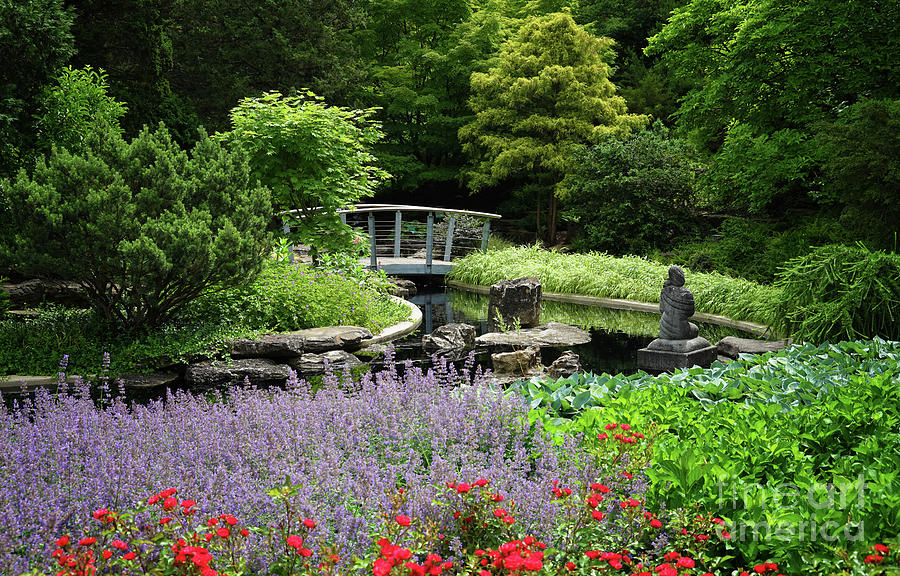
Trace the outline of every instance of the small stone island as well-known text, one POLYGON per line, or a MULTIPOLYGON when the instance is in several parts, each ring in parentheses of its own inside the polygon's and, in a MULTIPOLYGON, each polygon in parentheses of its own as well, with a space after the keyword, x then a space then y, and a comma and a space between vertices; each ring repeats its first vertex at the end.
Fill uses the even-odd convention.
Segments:
POLYGON ((645 348, 638 350, 637 357, 638 368, 651 372, 664 372, 697 365, 708 368, 717 357, 717 348, 709 343, 705 338, 698 336, 698 327, 687 320, 695 313, 693 292, 684 287, 685 281, 684 271, 678 266, 672 265, 668 271, 668 278, 665 282, 660 297, 660 309, 661 315, 659 337, 655 339, 645 348))

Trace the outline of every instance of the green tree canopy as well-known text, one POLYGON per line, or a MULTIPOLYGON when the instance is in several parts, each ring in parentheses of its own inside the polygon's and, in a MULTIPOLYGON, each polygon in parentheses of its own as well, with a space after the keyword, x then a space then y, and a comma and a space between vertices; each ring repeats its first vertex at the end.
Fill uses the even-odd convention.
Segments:
POLYGON ((564 181, 567 191, 565 216, 578 222, 580 233, 575 242, 578 249, 604 251, 615 254, 643 254, 655 248, 667 248, 677 239, 694 232, 693 213, 694 185, 700 165, 695 158, 695 152, 683 141, 673 136, 658 120, 650 130, 636 131, 622 140, 609 138, 576 154, 574 172, 564 181))
POLYGON ((534 192, 537 196, 548 195, 548 226, 550 239, 555 236, 556 197, 563 192, 559 185, 573 167, 573 153, 581 146, 599 141, 607 136, 623 136, 646 123, 646 117, 627 114, 625 100, 617 96, 610 78, 613 53, 611 40, 594 37, 576 24, 566 12, 549 15, 529 18, 514 39, 503 44, 496 64, 487 73, 474 73, 471 78, 472 96, 469 103, 476 115, 474 120, 459 130, 459 137, 472 163, 464 176, 474 192, 501 184, 534 192))
POLYGON ((269 190, 252 184, 247 159, 203 135, 190 154, 181 149, 163 126, 154 131, 146 129, 128 143, 114 131, 107 132, 92 149, 77 155, 56 147, 45 160, 40 158, 31 176, 21 169, 15 179, 0 181, 0 195, 7 197, 16 226, 9 248, 21 272, 38 276, 79 281, 94 307, 103 317, 133 331, 164 323, 204 291, 244 282, 254 276, 271 246, 269 190))
POLYGON ((377 123, 371 120, 373 110, 355 110, 326 105, 321 98, 309 92, 302 96, 284 96, 274 91, 256 98, 245 98, 231 112, 232 130, 216 135, 224 142, 247 153, 253 175, 272 190, 274 207, 280 211, 291 211, 292 225, 296 227, 298 240, 316 248, 347 251, 352 249, 350 228, 340 222, 337 211, 373 194, 378 183, 389 176, 377 167, 370 147, 383 136, 377 123))
POLYGON ((37 109, 39 95, 44 86, 52 81, 59 68, 65 64, 74 53, 74 41, 71 31, 74 15, 72 9, 65 6, 63 0, 0 0, 0 175, 13 173, 29 152, 32 142, 33 129, 31 117, 37 109))
POLYGON ((811 139, 819 123, 835 121, 843 109, 865 99, 898 98, 900 90, 900 4, 894 2, 848 2, 840 0, 811 0, 797 4, 764 0, 692 0, 674 13, 665 27, 649 43, 648 54, 658 55, 673 76, 692 85, 676 114, 680 129, 692 133, 716 156, 705 182, 712 199, 720 206, 774 215, 786 208, 811 205, 810 196, 821 186, 819 158, 811 139))

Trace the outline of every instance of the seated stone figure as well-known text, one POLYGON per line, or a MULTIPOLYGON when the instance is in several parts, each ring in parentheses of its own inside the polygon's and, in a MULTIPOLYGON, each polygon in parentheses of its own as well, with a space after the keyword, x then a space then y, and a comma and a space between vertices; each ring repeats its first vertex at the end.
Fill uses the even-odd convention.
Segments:
POLYGON ((698 336, 698 327, 686 320, 695 313, 693 292, 684 287, 685 279, 683 270, 678 266, 672 265, 668 271, 668 278, 665 282, 661 293, 660 310, 662 314, 660 326, 659 338, 669 340, 689 340, 698 336))

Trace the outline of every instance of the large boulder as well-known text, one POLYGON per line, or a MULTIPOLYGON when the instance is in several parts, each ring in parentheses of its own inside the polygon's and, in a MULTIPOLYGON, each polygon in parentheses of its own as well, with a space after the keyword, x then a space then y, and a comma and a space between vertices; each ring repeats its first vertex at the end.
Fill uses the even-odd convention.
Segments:
POLYGON ((472 348, 474 346, 476 333, 475 327, 464 323, 451 323, 439 327, 431 333, 422 337, 422 343, 426 352, 443 352, 453 350, 472 348))
POLYGON ((536 346, 529 346, 529 347, 511 352, 491 354, 491 358, 494 372, 500 374, 514 374, 522 377, 539 374, 542 369, 540 362, 540 349, 536 346))
POLYGON ((192 388, 212 388, 242 383, 246 377, 252 384, 262 386, 279 385, 284 384, 290 374, 290 366, 266 359, 237 359, 228 364, 221 362, 206 361, 189 365, 185 373, 185 383, 192 388))
POLYGON ((300 358, 289 361, 290 367, 297 371, 298 375, 305 378, 316 375, 324 374, 326 361, 334 373, 341 373, 345 367, 352 367, 361 365, 363 363, 355 356, 347 352, 340 350, 333 350, 319 354, 307 353, 302 355, 300 358))
POLYGON ((288 333, 289 335, 301 337, 305 340, 304 351, 310 353, 319 353, 334 350, 354 351, 360 348, 363 340, 372 338, 372 334, 368 329, 354 326, 331 326, 326 327, 306 329, 288 333))
POLYGON ((511 280, 505 280, 492 285, 490 289, 488 316, 488 329, 492 332, 501 330, 502 326, 498 321, 498 313, 507 328, 514 326, 517 320, 521 328, 535 327, 540 323, 541 303, 541 284, 539 279, 535 277, 527 277, 511 280))
POLYGON ((253 358, 257 357, 277 359, 287 359, 299 357, 304 353, 306 340, 302 335, 292 334, 269 334, 256 339, 239 338, 231 342, 231 354, 232 358, 253 358))
POLYGON ((541 347, 568 347, 587 343, 591 341, 590 333, 580 328, 557 322, 551 322, 542 326, 515 331, 501 332, 490 332, 475 338, 476 345, 483 346, 501 346, 524 347, 535 345, 541 347))
POLYGON ((770 352, 776 352, 785 348, 791 344, 791 340, 771 341, 761 340, 728 336, 718 341, 716 345, 719 355, 725 356, 736 360, 741 353, 754 354, 762 354, 770 352))

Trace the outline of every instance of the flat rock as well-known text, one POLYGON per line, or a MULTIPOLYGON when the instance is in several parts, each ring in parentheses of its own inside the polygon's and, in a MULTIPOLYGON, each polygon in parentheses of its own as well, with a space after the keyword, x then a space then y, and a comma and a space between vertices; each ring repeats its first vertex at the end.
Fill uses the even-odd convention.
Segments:
POLYGON ((588 332, 580 328, 557 322, 551 322, 544 325, 533 328, 522 329, 518 331, 502 332, 490 332, 475 338, 476 345, 485 346, 502 346, 525 347, 533 345, 541 347, 565 347, 589 343, 591 338, 588 332))
POLYGON ((445 351, 471 348, 474 347, 476 331, 475 327, 464 323, 451 323, 439 327, 429 334, 422 337, 422 343, 426 352, 441 352, 445 351))
POLYGON ((739 354, 743 353, 752 354, 762 354, 770 352, 775 352, 783 349, 793 343, 789 340, 769 341, 729 336, 718 341, 716 345, 719 354, 734 359, 738 358, 739 354))
POLYGON ((300 357, 305 349, 306 340, 304 336, 292 333, 290 334, 269 334, 256 339, 249 339, 243 338, 232 341, 231 346, 231 357, 236 358, 257 358, 286 359, 300 357))
POLYGON ((185 381, 188 386, 199 388, 211 388, 242 383, 247 377, 252 384, 261 386, 278 385, 284 384, 290 373, 290 366, 267 359, 237 359, 228 364, 221 362, 206 361, 189 365, 185 373, 185 381))
POLYGON ((335 373, 339 373, 343 371, 345 367, 352 367, 362 365, 362 362, 352 354, 342 350, 333 350, 319 354, 309 353, 303 354, 300 358, 289 361, 289 366, 295 370, 302 377, 308 377, 325 373, 325 364, 327 360, 330 367, 335 373))
POLYGON ((158 372, 150 374, 124 374, 120 375, 114 379, 115 383, 122 382, 126 388, 151 388, 156 387, 171 386, 175 384, 180 380, 180 376, 175 373, 164 373, 158 372))
POLYGON ((699 336, 691 339, 681 339, 675 340, 671 339, 657 338, 650 342, 646 348, 648 350, 653 350, 678 353, 688 353, 697 350, 709 348, 712 345, 704 338, 699 336))
POLYGON ((13 307, 34 306, 46 301, 59 303, 71 306, 88 306, 89 302, 82 287, 77 283, 36 279, 32 279, 19 283, 2 283, 2 289, 8 291, 10 303, 13 307))
POLYGON ((372 338, 372 334, 368 329, 354 326, 332 326, 330 327, 312 328, 288 333, 286 334, 304 338, 305 342, 304 351, 310 353, 319 353, 334 350, 354 351, 360 348, 362 340, 372 338))

